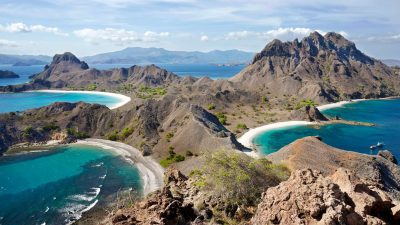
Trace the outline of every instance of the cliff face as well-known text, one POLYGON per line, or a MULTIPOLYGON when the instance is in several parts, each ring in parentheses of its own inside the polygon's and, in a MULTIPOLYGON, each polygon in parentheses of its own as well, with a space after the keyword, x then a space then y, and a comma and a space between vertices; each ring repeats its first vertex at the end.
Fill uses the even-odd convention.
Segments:
POLYGON ((366 55, 357 49, 354 43, 335 33, 328 33, 323 36, 316 32, 310 35, 299 42, 297 39, 292 42, 282 42, 276 39, 270 43, 259 53, 254 58, 251 64, 230 80, 239 84, 248 89, 260 89, 277 96, 290 95, 311 99, 320 102, 331 102, 336 100, 352 98, 365 98, 391 96, 399 93, 400 78, 392 69, 381 62, 366 55))

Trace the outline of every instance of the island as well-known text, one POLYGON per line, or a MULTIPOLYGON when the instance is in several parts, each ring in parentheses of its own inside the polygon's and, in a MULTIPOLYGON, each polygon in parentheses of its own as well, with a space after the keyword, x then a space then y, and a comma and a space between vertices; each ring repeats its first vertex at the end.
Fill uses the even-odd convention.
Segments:
POLYGON ((25 66, 29 66, 33 65, 25 62, 17 62, 12 65, 14 67, 25 66))
POLYGON ((17 78, 21 77, 15 73, 11 71, 5 70, 6 71, 0 70, 0 79, 16 78, 17 78))

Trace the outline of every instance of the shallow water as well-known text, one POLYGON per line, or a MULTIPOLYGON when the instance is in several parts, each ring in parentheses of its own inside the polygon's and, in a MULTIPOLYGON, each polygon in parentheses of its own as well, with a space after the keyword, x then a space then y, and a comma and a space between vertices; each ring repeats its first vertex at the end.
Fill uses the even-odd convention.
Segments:
POLYGON ((108 107, 112 107, 119 103, 121 100, 117 97, 100 94, 74 93, 73 92, 69 93, 40 92, 23 92, 21 93, 0 93, 0 109, 0 113, 20 111, 44 106, 49 105, 55 102, 76 102, 83 101, 89 103, 95 103, 105 105, 108 107))
POLYGON ((80 217, 81 213, 96 204, 101 205, 115 198, 116 192, 132 189, 137 196, 141 193, 141 183, 138 170, 123 158, 100 148, 95 147, 74 145, 65 147, 59 147, 51 151, 4 157, 0 158, 0 224, 66 224, 80 217))
POLYGON ((349 120, 374 123, 376 126, 370 127, 339 124, 327 125, 317 129, 307 126, 299 126, 284 128, 266 132, 256 137, 253 142, 263 154, 269 154, 276 151, 295 140, 307 136, 313 136, 317 135, 321 136, 324 142, 335 147, 347 150, 368 154, 376 154, 378 150, 370 151, 369 146, 378 144, 376 142, 385 142, 384 148, 389 150, 400 160, 400 99, 392 99, 390 100, 377 100, 363 101, 345 105, 345 106, 324 111, 323 113, 329 116, 333 116, 337 115, 344 119, 349 120))

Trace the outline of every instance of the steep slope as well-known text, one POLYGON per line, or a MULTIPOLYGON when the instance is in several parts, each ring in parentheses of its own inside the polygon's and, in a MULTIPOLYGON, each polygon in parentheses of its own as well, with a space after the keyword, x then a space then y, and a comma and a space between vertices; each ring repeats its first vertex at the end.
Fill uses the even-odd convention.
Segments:
POLYGON ((342 99, 355 98, 363 98, 382 97, 396 95, 399 93, 400 77, 393 72, 392 69, 381 62, 370 57, 364 54, 356 48, 355 44, 336 33, 328 33, 323 36, 316 32, 314 32, 299 42, 297 39, 292 42, 282 42, 276 39, 270 43, 259 53, 254 58, 251 64, 230 80, 245 88, 254 90, 258 89, 262 91, 279 97, 285 95, 290 95, 314 100, 320 102, 330 102, 342 99))

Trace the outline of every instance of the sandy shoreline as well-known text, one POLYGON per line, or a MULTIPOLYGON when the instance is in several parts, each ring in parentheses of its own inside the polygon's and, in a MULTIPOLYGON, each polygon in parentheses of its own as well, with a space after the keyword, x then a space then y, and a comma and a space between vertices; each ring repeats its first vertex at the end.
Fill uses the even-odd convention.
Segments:
MULTIPOLYGON (((258 127, 251 129, 242 135, 238 140, 242 145, 253 150, 253 151, 249 152, 245 152, 245 153, 250 156, 255 157, 261 156, 259 154, 256 150, 253 144, 253 142, 254 138, 263 133, 269 131, 281 128, 285 128, 295 126, 301 126, 317 124, 313 122, 301 121, 284 121, 286 122, 281 122, 269 124, 258 127)), ((354 99, 356 100, 346 101, 342 101, 334 103, 318 106, 318 110, 323 111, 329 109, 340 107, 344 106, 344 105, 366 100, 368 99, 354 99)))
POLYGON ((100 95, 117 98, 121 101, 117 103, 110 107, 108 108, 112 109, 115 109, 120 107, 126 104, 131 101, 131 98, 127 96, 120 94, 108 92, 92 91, 78 91, 60 90, 36 90, 32 91, 25 91, 28 92, 39 92, 58 93, 74 93, 89 94, 100 95))
POLYGON ((89 145, 99 147, 108 150, 112 151, 117 154, 123 156, 134 164, 138 169, 140 173, 143 184, 143 193, 146 197, 146 195, 159 189, 163 186, 163 178, 164 170, 159 163, 158 163, 153 159, 150 156, 144 157, 139 150, 133 147, 123 143, 100 139, 88 138, 90 139, 80 140, 74 144, 89 145))

